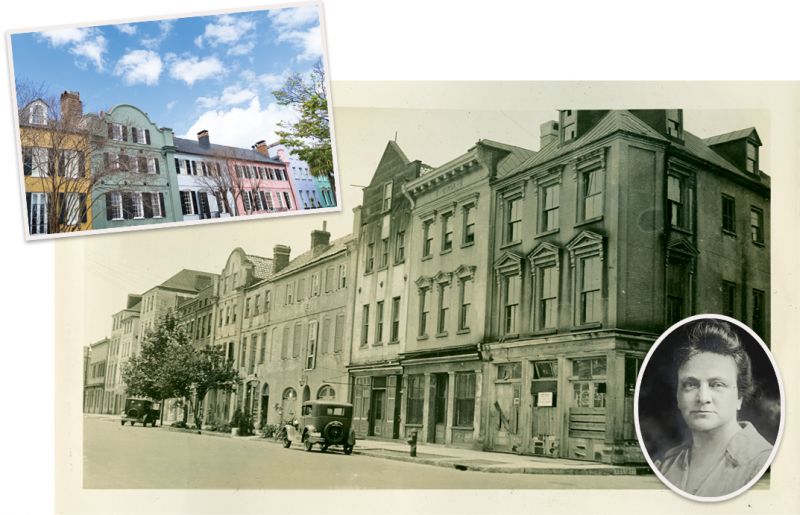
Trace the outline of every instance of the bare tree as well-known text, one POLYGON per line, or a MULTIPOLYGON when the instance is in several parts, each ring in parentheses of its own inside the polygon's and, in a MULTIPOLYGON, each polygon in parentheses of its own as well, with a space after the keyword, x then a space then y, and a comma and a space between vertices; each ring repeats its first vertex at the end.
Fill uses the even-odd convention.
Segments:
POLYGON ((240 215, 248 215, 260 210, 276 210, 274 206, 270 209, 269 204, 264 196, 259 193, 271 173, 267 164, 242 164, 243 159, 232 150, 221 152, 213 157, 224 160, 226 164, 208 167, 207 173, 198 174, 196 178, 197 183, 215 194, 218 202, 223 202, 226 210, 230 213, 234 213, 229 200, 231 198, 236 207, 236 212, 240 215), (226 163, 234 162, 232 170, 226 163), (238 210, 239 205, 243 205, 243 211, 238 210))

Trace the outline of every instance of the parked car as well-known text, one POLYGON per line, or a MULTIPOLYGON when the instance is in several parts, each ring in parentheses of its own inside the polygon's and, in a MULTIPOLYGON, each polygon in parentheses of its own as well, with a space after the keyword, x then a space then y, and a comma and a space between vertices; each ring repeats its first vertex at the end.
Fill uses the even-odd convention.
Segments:
POLYGON ((147 399, 133 398, 126 399, 125 407, 121 415, 121 425, 125 425, 125 422, 130 422, 131 426, 138 422, 145 426, 150 422, 153 428, 160 417, 160 403, 147 399))
POLYGON ((341 445, 345 454, 351 454, 355 444, 355 433, 352 428, 353 408, 351 404, 347 403, 320 401, 305 401, 302 406, 300 418, 294 423, 285 425, 284 447, 289 448, 293 442, 297 441, 302 443, 306 451, 311 451, 315 443, 319 445, 323 453, 331 446, 337 446, 341 445))

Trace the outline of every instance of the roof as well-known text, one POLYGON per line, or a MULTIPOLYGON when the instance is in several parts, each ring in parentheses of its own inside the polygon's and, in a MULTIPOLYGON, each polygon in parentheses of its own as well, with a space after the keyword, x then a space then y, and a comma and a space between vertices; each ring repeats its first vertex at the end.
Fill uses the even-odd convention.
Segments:
POLYGON ((738 130, 718 135, 703 139, 704 143, 709 146, 720 144, 747 138, 754 135, 760 146, 761 142, 756 130, 754 127, 738 130))
POLYGON ((312 249, 298 256, 289 262, 287 266, 278 273, 273 276, 272 279, 279 278, 290 274, 294 271, 311 263, 318 261, 335 254, 345 249, 348 242, 357 238, 352 234, 349 234, 333 241, 325 251, 315 256, 312 249))
POLYGON ((273 259, 255 255, 246 255, 246 258, 254 265, 254 277, 258 279, 266 279, 272 275, 273 267, 273 259))
POLYGON ((684 141, 682 145, 678 142, 674 142, 675 146, 682 148, 696 156, 712 163, 720 167, 739 175, 748 177, 752 179, 752 176, 744 173, 708 146, 706 141, 685 130, 683 131, 684 141))
POLYGON ((642 135, 665 142, 670 142, 666 137, 660 134, 640 119, 628 111, 624 110, 612 110, 607 114, 585 134, 565 144, 561 145, 558 140, 552 142, 511 171, 512 173, 528 169, 556 158, 619 131, 642 135))
POLYGON ((193 270, 184 269, 157 286, 159 287, 192 292, 197 292, 208 286, 202 279, 206 278, 211 279, 215 278, 218 274, 193 270))
POLYGON ((199 142, 193 140, 175 137, 174 140, 177 152, 195 154, 218 158, 247 160, 273 164, 283 164, 280 160, 268 157, 254 150, 210 143, 209 147, 201 146, 199 142))
POLYGON ((517 169, 522 163, 536 155, 536 152, 532 150, 487 139, 481 139, 478 143, 501 149, 511 153, 498 164, 498 175, 504 175, 509 171, 517 169))

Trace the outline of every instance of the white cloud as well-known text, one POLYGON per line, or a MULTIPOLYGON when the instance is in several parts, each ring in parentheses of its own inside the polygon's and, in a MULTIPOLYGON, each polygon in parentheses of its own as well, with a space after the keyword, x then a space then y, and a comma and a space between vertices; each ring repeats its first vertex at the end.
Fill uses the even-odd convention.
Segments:
POLYGON ((274 26, 280 31, 294 30, 319 21, 319 15, 318 8, 314 6, 300 7, 271 10, 268 15, 274 26))
POLYGON ((85 70, 87 61, 93 63, 99 72, 103 71, 105 62, 103 57, 107 50, 107 41, 99 29, 89 28, 68 28, 56 30, 40 32, 40 36, 55 47, 68 45, 68 51, 72 54, 80 58, 74 63, 79 67, 85 70))
POLYGON ((166 104, 166 107, 167 111, 171 111, 177 103, 177 99, 176 101, 171 101, 166 104))
POLYGON ((207 109, 241 104, 252 100, 257 94, 249 89, 243 89, 237 85, 226 87, 219 97, 198 97, 195 102, 200 108, 207 109))
POLYGON ((248 54, 253 50, 255 46, 255 42, 250 42, 248 43, 243 43, 232 47, 227 51, 227 55, 236 56, 244 55, 248 54))
POLYGON ((198 36, 194 39, 194 43, 198 48, 202 48, 203 46, 203 36, 201 35, 199 36, 198 36))
POLYGON ((156 49, 164 40, 172 30, 174 23, 172 20, 163 20, 158 23, 159 31, 158 35, 142 39, 141 42, 142 46, 151 49, 156 49))
POLYGON ((158 84, 159 78, 163 68, 163 63, 160 57, 157 53, 150 50, 134 50, 124 55, 117 63, 114 70, 114 76, 122 76, 126 84, 131 85, 139 83, 143 83, 147 85, 153 85, 158 84))
POLYGON ((215 57, 210 57, 203 59, 194 56, 190 56, 181 60, 176 58, 170 63, 170 76, 176 79, 182 80, 191 86, 196 81, 206 79, 225 72, 222 62, 215 57))
POLYGON ((322 44, 321 27, 318 25, 306 31, 292 31, 282 32, 278 35, 277 42, 288 42, 300 48, 301 52, 297 57, 298 60, 313 60, 322 56, 322 44))
POLYGON ((271 92, 272 91, 280 88, 285 83, 289 73, 288 71, 284 71, 283 73, 279 74, 265 74, 259 75, 257 79, 260 84, 271 92))
POLYGON ((228 111, 222 110, 211 110, 203 113, 181 138, 196 139, 196 133, 203 129, 208 130, 214 143, 248 148, 256 141, 263 139, 270 141, 276 141, 275 130, 279 122, 285 120, 293 122, 296 116, 291 108, 279 106, 273 103, 262 109, 258 98, 254 97, 246 108, 234 107, 228 111))
POLYGON ((132 35, 136 33, 137 29, 137 27, 133 25, 129 24, 122 24, 114 26, 122 33, 129 35, 132 35))
POLYGON ((255 23, 250 19, 243 17, 235 17, 228 15, 224 15, 217 18, 217 23, 207 24, 203 35, 204 41, 214 47, 220 44, 224 44, 231 45, 236 43, 241 39, 247 36, 249 32, 255 28, 255 23))
POLYGON ((40 35, 54 46, 58 47, 59 46, 71 43, 78 43, 84 41, 91 33, 90 29, 86 28, 67 28, 58 30, 46 31, 41 32, 40 35))
POLYGON ((107 41, 103 35, 98 35, 94 37, 75 44, 70 49, 70 53, 87 60, 94 64, 98 71, 104 71, 104 61, 103 56, 107 49, 107 41))

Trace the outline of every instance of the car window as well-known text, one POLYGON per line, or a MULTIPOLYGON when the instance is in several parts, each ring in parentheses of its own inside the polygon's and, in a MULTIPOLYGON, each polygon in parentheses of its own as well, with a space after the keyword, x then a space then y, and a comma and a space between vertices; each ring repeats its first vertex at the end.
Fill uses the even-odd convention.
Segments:
POLYGON ((342 407, 328 407, 327 410, 327 415, 331 416, 343 416, 344 414, 344 408, 342 407))
POLYGON ((308 405, 310 406, 303 406, 302 409, 302 415, 310 415, 312 411, 312 406, 308 405))

